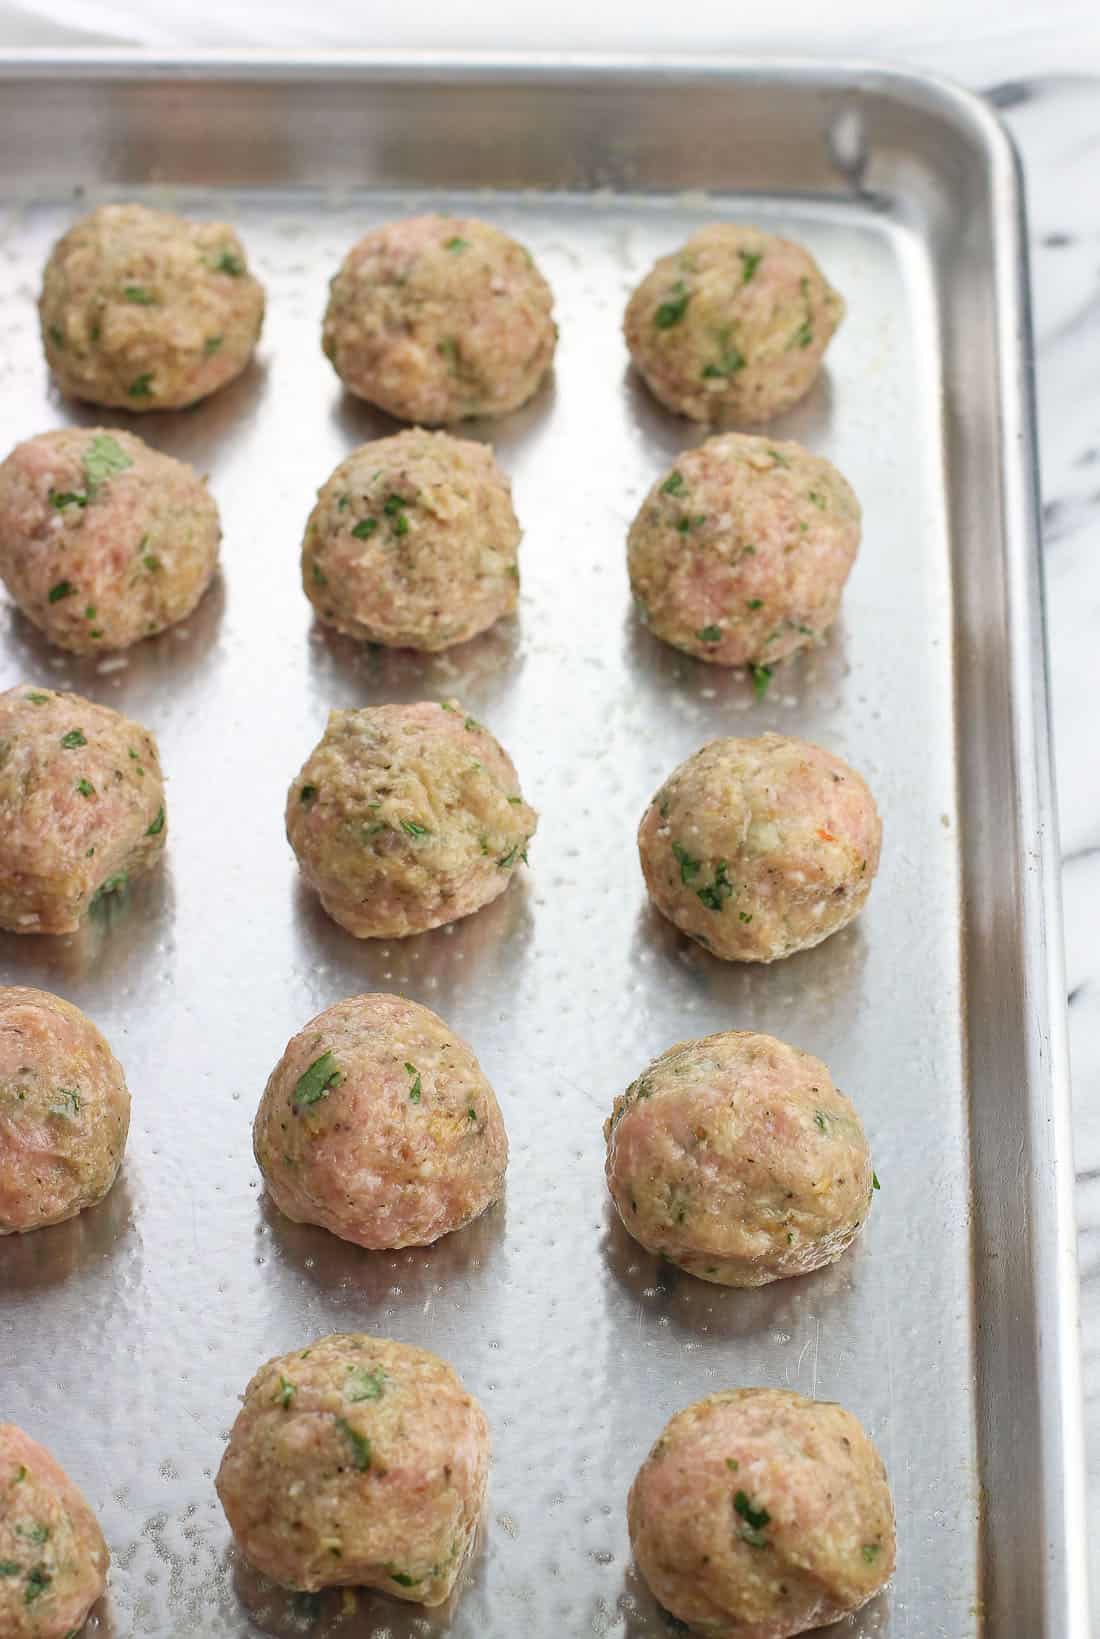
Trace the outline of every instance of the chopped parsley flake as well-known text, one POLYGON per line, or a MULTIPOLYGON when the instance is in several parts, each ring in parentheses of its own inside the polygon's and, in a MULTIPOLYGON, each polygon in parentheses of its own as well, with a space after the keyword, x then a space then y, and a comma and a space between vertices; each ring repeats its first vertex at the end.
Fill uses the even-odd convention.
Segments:
POLYGON ((219 256, 213 267, 214 271, 225 273, 233 277, 241 277, 245 271, 245 264, 243 259, 229 250, 225 250, 219 256))
POLYGON ((96 891, 92 902, 93 906, 98 906, 108 896, 125 888, 128 882, 128 876, 126 872, 119 872, 105 880, 96 891))
POLYGON ((95 788, 87 779, 83 778, 76 783, 75 790, 85 798, 90 798, 95 795, 95 788))
POLYGON ((827 505, 826 500, 819 492, 811 491, 808 496, 811 503, 821 510, 825 510, 827 505))
POLYGON ((49 504, 55 509, 61 511, 72 505, 82 509, 87 506, 88 496, 80 492, 58 491, 51 488, 48 493, 49 504))
POLYGON ((397 494, 390 494, 383 506, 383 510, 386 515, 391 517, 400 515, 401 510, 414 503, 397 494))
POLYGON ((763 600, 759 598, 747 600, 746 607, 750 610, 754 611, 763 607, 763 600))
POLYGON ((464 723, 464 728, 469 732, 480 731, 482 726, 476 719, 471 716, 466 716, 464 723))
POLYGON ((382 1367, 370 1368, 352 1368, 344 1396, 353 1403, 380 1399, 384 1392, 385 1375, 382 1367))
POLYGON ((47 694, 37 691, 30 691, 23 697, 36 706, 40 706, 47 703, 49 698, 47 694))
POLYGON ((872 1188, 876 1191, 880 1190, 881 1186, 877 1173, 872 1173, 872 1188))
POLYGON ((520 805, 523 803, 523 799, 521 795, 511 795, 507 797, 508 803, 512 805, 520 805))
POLYGON ((297 1386, 280 1374, 280 1385, 274 1400, 284 1408, 288 1410, 297 1392, 297 1386))
POLYGON ((815 1124, 823 1134, 829 1130, 829 1117, 822 1110, 816 1110, 814 1117, 815 1124))
POLYGON ((460 236, 454 236, 445 242, 444 247, 448 252, 457 253, 463 251, 468 248, 469 242, 460 236))
POLYGON ((28 1606, 34 1603, 41 1594, 48 1588, 52 1581, 52 1576, 42 1566, 34 1568, 28 1575, 26 1588, 24 1596, 24 1603, 28 1606))
POLYGON ((791 341, 788 345, 792 347, 806 348, 813 342, 813 330, 810 320, 806 318, 795 333, 791 341))
POLYGON ((683 281, 678 281, 673 285, 670 297, 657 307, 654 317, 654 323, 659 330, 665 330, 674 326, 682 320, 690 300, 690 293, 685 288, 683 281))
POLYGON ((65 338, 64 333, 60 326, 55 323, 48 326, 48 334, 51 340, 57 348, 63 349, 65 344, 65 338))
POLYGON ((210 356, 217 352, 221 347, 223 343, 223 335, 214 335, 205 339, 203 349, 204 355, 210 356))
POLYGON ((159 572, 162 566, 159 557, 153 554, 147 554, 142 558, 143 565, 149 572, 154 573, 159 572))
POLYGON ((467 1119, 472 1122, 477 1122, 477 1113, 475 1108, 469 1107, 467 1110, 467 1119))
POLYGON ((409 1101, 414 1104, 419 1104, 421 1100, 422 1086, 421 1076, 415 1065, 406 1062, 404 1066, 406 1072, 410 1077, 409 1101))
POLYGON ((721 642, 722 634, 720 626, 716 625, 708 625, 698 630, 695 635, 699 641, 710 644, 721 642))
POLYGON ((732 1472, 737 1472, 739 1468, 739 1463, 737 1459, 726 1458, 726 1467, 732 1472))
POLYGON ((318 794, 318 786, 311 784, 305 784, 300 788, 299 797, 299 801, 304 805, 309 806, 315 801, 318 794))
POLYGON ((407 1588, 411 1588, 415 1586, 423 1579, 413 1577, 406 1572, 394 1570, 388 1570, 387 1574, 391 1580, 400 1586, 407 1588))
POLYGON ((753 918, 753 914, 742 911, 738 912, 740 922, 744 924, 748 924, 752 922, 753 918))
POLYGON ((881 1551, 881 1544, 875 1543, 864 1544, 862 1548, 862 1555, 866 1563, 871 1564, 873 1563, 881 1551))
POLYGON ((0 1560, 0 1575, 5 1577, 17 1575, 21 1568, 17 1562, 12 1561, 0 1560))
POLYGON ((660 487, 661 493, 675 495, 682 491, 685 482, 682 475, 678 470, 674 470, 660 487))
POLYGON ((149 837, 154 837, 158 835, 163 831, 165 823, 165 811, 162 805, 158 810, 153 820, 145 831, 145 835, 149 837))
POLYGON ((354 1467, 361 1472, 367 1472, 371 1466, 371 1444, 369 1439, 354 1429, 347 1419, 337 1417, 336 1426, 351 1444, 354 1467))
POLYGON ((50 587, 48 594, 48 602, 52 605, 72 595, 75 589, 68 580, 63 580, 50 587))
POLYGON ((518 854, 520 854, 520 843, 515 843, 513 847, 504 854, 498 858, 496 862, 498 867, 507 869, 513 865, 518 854))
POLYGON ((727 345, 718 361, 707 363, 702 372, 703 379, 715 379, 728 378, 744 368, 746 361, 745 356, 735 347, 727 345))
POLYGON ((83 733, 78 727, 63 734, 60 743, 64 749, 73 749, 84 746, 88 743, 83 733))
POLYGON ((126 301, 135 305, 147 306, 154 305, 156 299, 153 294, 143 287, 136 285, 126 285, 123 293, 126 301))
POLYGON ((314 583, 322 587, 328 585, 327 577, 324 573, 316 559, 314 557, 311 561, 311 573, 314 583))
POLYGON ((393 533, 398 536, 403 536, 409 532, 409 524, 408 519, 404 512, 400 512, 395 517, 393 523, 393 533))
POLYGON ((742 285, 749 283, 753 278, 762 259, 762 253, 749 251, 741 249, 737 252, 743 264, 742 285))
POLYGON ((725 901, 731 897, 734 891, 732 883, 728 879, 726 861, 720 861, 716 864, 714 881, 696 890, 697 895, 706 908, 719 913, 724 907, 725 901))
POLYGON ((772 667, 764 664, 754 664, 751 668, 754 694, 757 701, 761 701, 765 698, 773 674, 772 667))
POLYGON ((341 1078, 339 1069, 335 1061, 332 1051, 328 1050, 313 1062, 301 1076, 296 1085, 292 1102, 295 1110, 300 1110, 315 1104, 325 1097, 341 1078))
POLYGON ((153 397, 151 384, 153 380, 153 372, 144 372, 136 377, 127 390, 130 397, 136 399, 144 399, 153 397))
POLYGON ((681 884, 688 885, 701 869, 701 861, 692 857, 680 843, 674 841, 671 845, 673 854, 680 867, 681 884))
POLYGON ((355 524, 351 531, 352 535, 358 539, 367 539, 375 533, 380 525, 375 517, 366 517, 355 524))
POLYGON ((773 459, 776 464, 784 468, 789 468, 790 462, 781 452, 774 448, 769 448, 767 452, 773 459))
POLYGON ((429 828, 425 827, 414 821, 402 819, 401 824, 402 830, 409 836, 415 840, 427 836, 431 834, 429 828))
POLYGON ((762 1548, 767 1546, 767 1539, 762 1535, 764 1528, 772 1521, 767 1509, 754 1507, 745 1491, 738 1491, 734 1498, 734 1509, 743 1522, 740 1529, 740 1536, 753 1547, 762 1548))

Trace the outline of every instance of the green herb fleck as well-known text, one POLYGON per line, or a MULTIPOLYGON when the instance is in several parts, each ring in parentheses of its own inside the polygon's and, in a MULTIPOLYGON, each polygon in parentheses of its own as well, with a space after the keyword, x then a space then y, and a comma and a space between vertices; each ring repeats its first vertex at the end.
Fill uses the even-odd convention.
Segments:
POLYGON ((70 1118, 79 1113, 82 1102, 78 1090, 59 1086, 57 1093, 60 1102, 50 1107, 49 1113, 70 1118))
POLYGON ((153 379, 153 372, 144 372, 136 377, 127 390, 130 397, 136 399, 152 398, 153 394, 151 386, 153 379))
POLYGON ((401 819, 401 827, 406 834, 415 840, 427 836, 431 834, 429 828, 425 827, 414 821, 401 819))
POLYGON ((204 355, 210 356, 217 352, 221 347, 224 339, 222 335, 214 335, 205 339, 203 349, 204 355))
POLYGON ((135 305, 147 306, 154 305, 155 301, 154 295, 143 287, 136 285, 127 285, 124 289, 124 296, 126 301, 135 305))
POLYGON ((241 277, 245 272, 245 264, 243 259, 229 250, 224 250, 213 265, 213 270, 225 273, 233 277, 241 277))
POLYGON ((460 236, 454 236, 445 242, 444 247, 447 251, 454 253, 460 252, 468 248, 469 242, 460 236))
POLYGON ((149 572, 154 573, 159 572, 162 566, 160 558, 153 554, 147 554, 142 558, 143 565, 149 572))
POLYGON ((714 882, 697 889, 696 892, 701 901, 709 910, 718 912, 723 909, 725 901, 731 897, 734 891, 732 883, 728 879, 726 861, 720 861, 716 864, 714 882))
POLYGON ((85 619, 92 620, 96 618, 97 611, 95 606, 90 605, 85 608, 85 619))
POLYGON ((387 1574, 391 1580, 400 1586, 407 1588, 411 1588, 417 1585, 424 1578, 415 1578, 403 1571, 392 1570, 388 1570, 387 1574))
POLYGON ((72 505, 82 509, 87 506, 88 496, 80 492, 57 491, 51 488, 48 493, 49 504, 55 509, 61 511, 72 505))
POLYGON ((756 598, 747 600, 746 606, 749 610, 754 611, 763 607, 763 600, 759 598, 756 598))
POLYGON ((811 491, 808 496, 809 500, 820 510, 825 510, 827 503, 825 497, 815 491, 811 491))
POLYGON ((699 641, 710 644, 721 642, 722 634, 720 626, 716 625, 708 625, 698 630, 695 635, 699 641))
POLYGON ((781 452, 774 448, 770 448, 766 451, 773 459, 776 464, 784 468, 789 468, 790 464, 789 460, 781 452))
POLYGON ((513 847, 496 860, 497 866, 505 869, 511 867, 520 851, 520 844, 516 843, 513 847))
POLYGON ((310 565, 312 578, 315 584, 323 587, 328 585, 327 577, 314 557, 310 565))
POLYGON ((381 1367, 370 1369, 361 1367, 351 1369, 348 1385, 345 1390, 345 1397, 353 1403, 377 1400, 381 1398, 384 1392, 385 1374, 381 1367))
POLYGON ((341 1079, 340 1072, 330 1049, 313 1061, 297 1082, 292 1102, 295 1111, 317 1104, 341 1079))
POLYGON ((283 1409, 289 1409, 297 1391, 296 1385, 280 1374, 280 1385, 275 1397, 276 1403, 281 1405, 283 1409))
POLYGON ((354 1429, 347 1419, 338 1418, 335 1426, 345 1435, 352 1447, 354 1467, 362 1473, 371 1468, 371 1444, 369 1439, 354 1429))
POLYGON ((404 512, 399 512, 393 520, 393 533, 398 536, 403 536, 409 532, 410 525, 407 517, 404 512))
POLYGON ((68 580, 62 580, 51 587, 48 593, 48 602, 52 605, 72 595, 75 589, 68 580))
POLYGON ((48 334, 51 340, 58 349, 63 349, 65 345, 65 338, 64 333, 59 325, 52 323, 48 328, 48 334))
POLYGON ((743 354, 734 346, 727 346, 718 361, 707 363, 702 372, 702 378, 707 379, 717 379, 728 378, 744 368, 746 360, 743 354))
POLYGON ((754 694, 757 701, 762 701, 766 696, 773 673, 772 667, 764 664, 754 664, 751 668, 751 672, 753 683, 754 694))
POLYGON ((95 788, 86 778, 82 778, 77 783, 75 787, 76 791, 84 797, 89 798, 95 795, 95 788))
POLYGON ((467 1119, 472 1122, 477 1122, 477 1113, 475 1108, 469 1107, 467 1110, 467 1119))
POLYGON ((674 326, 682 320, 690 300, 690 293, 685 288, 683 281, 678 281, 673 285, 670 298, 657 307, 654 318, 655 325, 660 330, 665 330, 674 326))
POLYGON ((813 329, 810 321, 807 317, 802 323, 788 344, 788 348, 797 347, 805 349, 813 342, 813 329))
POLYGON ((881 1551, 881 1544, 876 1543, 862 1545, 862 1555, 866 1563, 871 1564, 873 1563, 881 1551))
POLYGON ((680 493, 684 487, 685 482, 683 476, 678 470, 674 470, 661 485, 661 493, 673 495, 680 493))
POLYGON ((384 504, 383 510, 386 515, 392 517, 400 514, 403 509, 414 503, 397 494, 390 494, 384 504))
POLYGON ((464 721, 464 729, 471 732, 480 731, 482 726, 476 719, 471 716, 467 716, 464 721))
POLYGON ((311 784, 305 784, 300 788, 299 795, 299 800, 301 804, 308 806, 314 802, 318 794, 318 786, 311 784))
POLYGON ((822 1110, 816 1110, 814 1117, 815 1124, 823 1134, 829 1130, 829 1117, 822 1110))
POLYGON ((404 1066, 406 1072, 410 1077, 409 1101, 414 1104, 419 1104, 421 1100, 422 1085, 421 1076, 415 1065, 406 1062, 404 1066))
POLYGON ((49 698, 47 694, 37 691, 30 691, 23 697, 37 706, 40 706, 47 703, 49 698))
POLYGON ((21 1568, 17 1562, 12 1561, 0 1560, 0 1576, 13 1576, 19 1574, 21 1568))
POLYGON ((509 795, 506 800, 512 805, 522 805, 523 799, 521 795, 509 795))
POLYGON ((753 252, 741 249, 737 252, 743 264, 742 285, 749 283, 754 277, 762 258, 762 252, 753 252))
POLYGON ((727 1468, 732 1472, 737 1472, 739 1468, 739 1460, 727 1458, 726 1463, 727 1468))
POLYGON ((162 805, 158 810, 153 820, 145 831, 145 835, 149 837, 154 837, 158 835, 163 831, 165 824, 165 811, 162 805))
POLYGON ((375 533, 380 525, 375 517, 366 517, 355 524, 351 531, 352 536, 358 539, 367 539, 375 533))
POLYGON ((751 923, 753 919, 753 915, 744 911, 740 911, 738 912, 740 923, 747 924, 751 923))
POLYGON ((80 728, 69 730, 59 741, 64 749, 73 749, 87 745, 86 738, 80 728))
POLYGON ((673 854, 679 865, 682 884, 688 885, 701 869, 701 861, 692 857, 680 843, 674 841, 671 845, 673 854))
POLYGON ((873 1190, 878 1191, 881 1187, 879 1179, 876 1173, 873 1172, 872 1177, 872 1186, 873 1190))
POLYGON ((34 1568, 29 1574, 23 1602, 29 1607, 48 1588, 52 1580, 52 1576, 42 1566, 34 1568))
POLYGON ((740 1536, 753 1547, 762 1548, 767 1547, 767 1540, 763 1535, 763 1529, 770 1523, 771 1517, 766 1509, 754 1507, 745 1491, 738 1491, 734 1498, 734 1509, 743 1522, 740 1529, 740 1536))
POLYGON ((104 880, 93 897, 92 906, 97 908, 106 897, 125 888, 128 882, 128 876, 126 872, 120 872, 104 880))

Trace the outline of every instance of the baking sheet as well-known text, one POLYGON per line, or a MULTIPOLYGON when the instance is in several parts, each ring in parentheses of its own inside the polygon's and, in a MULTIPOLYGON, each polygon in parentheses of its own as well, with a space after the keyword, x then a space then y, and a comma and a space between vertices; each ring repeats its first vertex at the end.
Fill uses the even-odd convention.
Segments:
MULTIPOLYGON (((1043 1048, 1045 1085, 1021 1062, 1013 1088, 974 1055, 988 1011, 977 939, 992 921, 1004 968, 1041 933, 1023 889, 1004 905, 968 864, 990 841, 969 790, 971 734, 1014 750, 987 772, 988 798, 1015 815, 1002 880, 1025 870, 1028 768, 1011 696, 999 708, 986 674, 1007 658, 1043 699, 1039 649, 1011 620, 1027 537, 990 545, 967 526, 958 491, 982 486, 991 537, 1005 499, 996 437, 1006 435, 1002 356, 988 373, 974 339, 969 402, 956 392, 949 223, 969 200, 936 191, 897 132, 898 160, 871 190, 854 74, 830 125, 808 78, 801 107, 821 175, 794 171, 763 194, 666 186, 610 131, 584 188, 546 192, 536 163, 527 187, 411 186, 399 144, 426 145, 395 72, 360 89, 376 128, 393 102, 391 149, 377 139, 308 179, 325 100, 302 99, 303 70, 260 76, 283 119, 284 149, 270 152, 244 101, 202 103, 228 72, 208 66, 159 88, 161 122, 137 72, 106 76, 91 148, 64 155, 44 125, 77 78, 37 73, 41 147, 9 158, 0 204, 0 446, 60 423, 125 425, 207 473, 226 529, 220 578, 187 624, 114 660, 80 661, 51 652, 10 608, 0 614, 0 687, 29 678, 109 703, 154 729, 167 775, 171 836, 165 868, 73 939, 0 939, 0 980, 54 988, 92 1014, 124 1063, 135 1102, 125 1170, 109 1200, 74 1223, 0 1245, 0 1410, 52 1448, 93 1500, 114 1553, 109 1600, 88 1631, 116 1635, 248 1634, 655 1637, 668 1629, 631 1566, 623 1502, 635 1469, 671 1412, 720 1386, 768 1383, 843 1402, 861 1417, 886 1458, 897 1502, 901 1558, 892 1591, 842 1630, 864 1636, 1085 1635, 1072 1531, 1073 1467, 1037 1415, 1072 1418, 1073 1361, 1030 1364, 1031 1288, 988 1281, 989 1252, 1022 1257, 1034 1280, 1052 1253, 1023 1172, 1007 1192, 983 1148, 992 1075, 1002 1137, 1059 1114, 1058 1024, 1042 996, 1025 1019, 1002 975, 1003 1029, 1043 1048), (529 406, 499 425, 473 424, 511 474, 523 536, 519 617, 435 659, 364 648, 314 625, 298 582, 297 549, 314 490, 349 449, 394 425, 343 394, 318 344, 327 281, 353 238, 387 217, 436 208, 486 217, 527 243, 555 290, 561 338, 553 379, 529 406), (742 217, 805 240, 850 308, 814 394, 772 427, 834 460, 862 498, 865 536, 840 620, 823 650, 780 669, 762 703, 745 680, 676 655, 638 628, 627 592, 624 533, 649 484, 701 431, 660 411, 628 371, 618 325, 626 294, 652 261, 705 221, 742 217), (238 1563, 211 1483, 240 1392, 258 1362, 324 1332, 354 1328, 422 1344, 449 1358, 488 1411, 495 1448, 486 1539, 454 1610, 435 1615, 364 1594, 293 1601, 238 1563), (626 1238, 605 1197, 601 1124, 615 1096, 651 1057, 681 1037, 745 1026, 769 1031, 823 1057, 863 1113, 882 1186, 860 1245, 834 1269, 752 1293, 723 1292, 663 1266, 626 1238), (513 1146, 506 1200, 474 1227, 429 1249, 373 1256, 283 1218, 265 1203, 249 1145, 254 1105, 289 1034, 331 1001, 364 990, 397 990, 437 1010, 471 1042, 499 1095, 513 1146), (281 824, 285 788, 336 707, 455 695, 509 747, 541 820, 529 865, 499 902, 467 921, 405 942, 359 943, 335 928, 300 884, 281 824), (661 778, 708 737, 770 730, 800 734, 842 754, 869 779, 885 818, 884 862, 867 910, 850 930, 774 968, 724 966, 681 939, 647 907, 633 841, 639 814, 661 778), (33 301, 47 247, 79 210, 129 197, 237 224, 270 299, 260 358, 239 382, 192 412, 137 419, 67 404, 49 387, 37 343, 33 301), (983 1498, 1001 1460, 989 1435, 1004 1410, 1022 1471, 1033 1448, 1058 1564, 1037 1535, 1030 1567, 983 1498), (1020 1346, 998 1366, 985 1333, 1009 1325, 1020 1346), (1023 1429, 999 1373, 1009 1372, 1035 1415, 1023 1429), (960 555, 982 552, 984 593, 960 577, 960 555), (200 158, 172 135, 203 129, 200 158)), ((996 326, 1012 226, 1002 199, 988 257, 966 273, 996 326)), ((522 153, 479 142, 478 165, 515 184, 522 153)), ((1064 1260, 1044 1298, 1072 1325, 1064 1260)), ((69 135, 78 142, 95 65, 82 71, 69 135)), ((490 134, 493 95, 515 85, 497 68, 482 78, 490 134)))

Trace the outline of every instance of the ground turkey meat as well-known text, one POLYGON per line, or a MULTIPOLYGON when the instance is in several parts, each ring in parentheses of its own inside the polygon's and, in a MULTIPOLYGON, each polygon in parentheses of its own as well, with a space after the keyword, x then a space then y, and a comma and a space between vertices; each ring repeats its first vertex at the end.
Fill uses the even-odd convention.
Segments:
POLYGON ((867 1215, 873 1188, 870 1154, 859 1115, 819 1059, 764 1034, 735 1030, 677 1044, 653 1061, 616 1102, 605 1127, 607 1184, 625 1227, 641 1244, 703 1279, 734 1287, 751 1287, 806 1273, 837 1260, 850 1245, 867 1215))
POLYGON ((290 787, 286 811, 287 833, 303 874, 335 921, 358 937, 400 937, 445 924, 479 909, 505 890, 537 826, 537 813, 522 799, 513 763, 495 738, 454 700, 331 712, 325 734, 290 787))
POLYGON ((801 245, 746 226, 715 223, 698 231, 677 251, 658 260, 631 296, 624 319, 624 333, 633 361, 654 395, 669 409, 698 421, 760 423, 776 417, 802 398, 815 382, 824 353, 844 313, 843 299, 828 284, 812 256, 801 245))
POLYGON ((58 997, 29 987, 0 988, 0 1235, 32 1230, 68 1219, 102 1199, 112 1187, 120 1167, 129 1127, 130 1098, 121 1067, 97 1028, 77 1007, 58 997))
POLYGON ((353 997, 329 1007, 293 1037, 266 1085, 254 1126, 254 1150, 269 1192, 279 1209, 294 1221, 315 1223, 356 1244, 375 1250, 427 1244, 477 1218, 503 1191, 508 1143, 496 1098, 470 1047, 433 1012, 400 996, 377 994, 353 997))
POLYGON ((255 1568, 283 1586, 313 1592, 332 1585, 367 1586, 407 1601, 435 1607, 449 1598, 473 1542, 482 1508, 489 1468, 489 1430, 483 1411, 447 1363, 424 1349, 361 1334, 332 1335, 264 1364, 249 1383, 217 1476, 217 1490, 241 1552, 255 1568))
POLYGON ((252 358, 264 315, 264 289, 249 272, 243 248, 234 231, 224 223, 196 222, 137 204, 103 206, 77 222, 55 245, 46 264, 38 306, 46 358, 63 392, 79 399, 136 412, 182 408, 208 396, 238 376, 252 358))
POLYGON ((80 654, 117 649, 159 632, 189 615, 207 588, 216 567, 221 530, 217 509, 202 480, 189 465, 153 450, 138 437, 118 430, 69 428, 39 435, 17 446, 0 467, 0 576, 20 610, 55 644, 80 654))
POLYGON ((165 796, 156 743, 148 731, 115 711, 76 695, 25 683, 0 694, 0 927, 19 933, 67 933, 75 931, 95 900, 118 890, 158 861, 166 840, 165 796))
POLYGON ((556 343, 552 292, 526 249, 500 230, 478 220, 431 215, 400 220, 372 230, 353 246, 333 280, 323 327, 323 348, 351 392, 402 420, 438 426, 474 416, 501 416, 519 407, 533 395, 550 367, 556 343))
POLYGON ((302 552, 302 585, 322 620, 353 637, 389 646, 436 652, 471 638, 516 608, 519 578, 516 550, 521 534, 512 505, 510 486, 487 446, 438 432, 414 429, 361 446, 340 464, 322 488, 307 525, 302 552))
POLYGON ((873 798, 863 779, 837 756, 807 742, 768 733, 756 739, 719 739, 706 744, 668 777, 644 813, 638 833, 640 860, 650 897, 657 909, 687 935, 723 959, 768 962, 813 946, 848 924, 863 907, 879 863, 882 827, 873 798))
POLYGON ((886 1585, 894 1571, 896 1546, 893 1504, 883 1462, 855 1417, 836 1404, 813 1401, 791 1391, 753 1388, 718 1392, 673 1416, 636 1476, 628 1498, 629 1533, 637 1565, 660 1605, 695 1632, 741 1639, 790 1639, 858 1610, 886 1585))
POLYGON ((79 1490, 44 1448, 12 1424, 0 1424, 0 1632, 4 1639, 76 1639, 92 1607, 105 1591, 109 1553, 97 1520, 79 1490))
POLYGON ((842 592, 859 547, 861 515, 858 499, 832 464, 792 442, 781 443, 739 434, 716 436, 679 456, 675 467, 655 483, 634 521, 628 537, 628 564, 632 588, 642 621, 662 640, 700 659, 726 666, 768 666, 820 640, 838 613, 842 592))

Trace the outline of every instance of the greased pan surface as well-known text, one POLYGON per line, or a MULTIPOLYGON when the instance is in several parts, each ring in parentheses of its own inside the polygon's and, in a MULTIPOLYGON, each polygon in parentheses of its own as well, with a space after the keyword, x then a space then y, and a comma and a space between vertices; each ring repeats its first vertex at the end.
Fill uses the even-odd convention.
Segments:
POLYGON ((144 438, 207 471, 225 523, 221 577, 185 627, 99 664, 52 653, 10 609, 0 617, 0 684, 32 678, 115 705, 155 730, 168 777, 170 837, 166 866, 74 939, 0 938, 0 979, 53 988, 90 1012, 125 1065, 135 1102, 125 1171, 107 1202, 69 1225, 0 1244, 0 1412, 51 1446, 96 1506, 114 1555, 109 1602, 89 1630, 118 1637, 250 1634, 654 1637, 668 1630, 631 1566, 623 1505, 633 1472, 670 1413, 726 1384, 787 1385, 852 1408, 884 1451, 898 1503, 900 1560, 892 1591, 843 1631, 904 1639, 1082 1639, 1086 1631, 1066 1098, 1019 196, 1008 143, 982 107, 949 88, 868 68, 756 63, 179 62, 43 57, 0 62, 0 443, 102 414, 64 402, 48 387, 33 304, 49 243, 93 202, 131 196, 236 224, 270 298, 258 364, 196 411, 132 421, 144 438), (518 415, 470 431, 495 443, 524 527, 520 616, 437 659, 366 650, 314 626, 298 580, 298 545, 315 489, 350 448, 394 425, 344 396, 319 346, 326 282, 353 238, 392 215, 437 208, 483 215, 527 243, 555 289, 561 338, 553 381, 518 415), (849 305, 821 383, 773 428, 834 460, 863 500, 864 540, 839 623, 822 650, 780 670, 762 702, 745 681, 663 649, 630 611, 623 537, 648 485, 701 430, 661 412, 629 371, 618 327, 627 293, 652 261, 705 221, 743 218, 805 240, 849 305), (427 1615, 364 1595, 293 1602, 238 1565, 211 1484, 239 1395, 257 1363, 314 1335, 359 1328, 432 1347, 452 1362, 488 1411, 495 1451, 486 1539, 455 1611, 427 1615), (601 1124, 614 1098, 649 1058, 680 1037, 751 1025, 820 1054, 864 1115, 882 1185, 858 1248, 830 1271, 744 1295, 701 1284, 650 1258, 620 1230, 603 1189, 601 1124), (390 988, 433 1007, 472 1043, 499 1095, 513 1145, 506 1200, 471 1229, 424 1251, 370 1256, 266 1206, 249 1144, 254 1105, 288 1036, 340 996, 390 988), (401 944, 357 943, 329 922, 300 884, 281 824, 285 789, 335 707, 453 695, 501 738, 542 816, 528 871, 477 917, 401 944), (710 736, 794 732, 840 752, 870 780, 886 821, 882 871, 863 917, 819 948, 769 968, 724 966, 681 940, 646 905, 633 839, 640 812, 664 774, 710 736))

